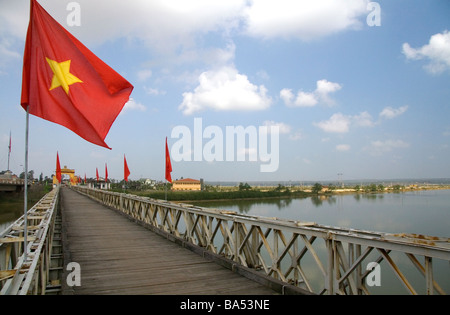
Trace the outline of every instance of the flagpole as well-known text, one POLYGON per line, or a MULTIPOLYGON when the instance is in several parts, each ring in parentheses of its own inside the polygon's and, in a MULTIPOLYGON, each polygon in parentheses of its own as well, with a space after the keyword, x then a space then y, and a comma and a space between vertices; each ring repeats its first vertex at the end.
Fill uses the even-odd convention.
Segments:
POLYGON ((10 138, 9 145, 8 149, 9 147, 8 154, 8 169, 7 169, 9 172, 10 168, 10 162, 11 146, 11 130, 10 133, 10 138))
POLYGON ((25 168, 24 173, 25 171, 24 178, 24 263, 27 259, 27 233, 28 235, 27 226, 27 213, 28 209, 27 205, 28 189, 28 141, 29 135, 28 137, 29 131, 29 106, 27 106, 26 119, 25 143, 25 168))

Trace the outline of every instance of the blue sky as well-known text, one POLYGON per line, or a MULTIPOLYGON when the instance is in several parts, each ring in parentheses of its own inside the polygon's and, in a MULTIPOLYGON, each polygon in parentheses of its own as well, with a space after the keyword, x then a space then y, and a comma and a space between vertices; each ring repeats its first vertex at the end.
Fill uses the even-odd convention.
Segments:
MULTIPOLYGON (((30 115, 29 169, 48 177, 54 173, 57 150, 62 164, 74 169, 80 176, 94 177, 96 167, 102 176, 107 162, 109 178, 123 179, 123 154, 127 157, 132 179, 144 177, 160 180, 164 179, 164 144, 167 136, 171 148, 179 139, 172 138, 172 131, 178 126, 185 126, 194 132, 194 118, 202 118, 203 127, 216 126, 225 132, 227 126, 279 126, 279 168, 274 172, 260 172, 261 161, 173 161, 172 178, 203 178, 207 181, 302 180, 337 180, 340 172, 343 179, 450 178, 450 3, 445 0, 393 0, 372 2, 361 0, 323 0, 319 1, 277 0, 236 0, 218 1, 196 0, 132 1, 83 0, 75 1, 39 0, 40 4, 58 21, 97 55, 134 85, 132 99, 117 118, 106 138, 110 150, 91 144, 63 127, 30 115), (380 25, 368 26, 368 17, 379 18, 380 25)), ((0 0, 0 169, 7 169, 9 132, 12 136, 11 171, 21 173, 24 162, 25 113, 19 104, 20 100, 23 48, 29 16, 29 0, 0 0)))

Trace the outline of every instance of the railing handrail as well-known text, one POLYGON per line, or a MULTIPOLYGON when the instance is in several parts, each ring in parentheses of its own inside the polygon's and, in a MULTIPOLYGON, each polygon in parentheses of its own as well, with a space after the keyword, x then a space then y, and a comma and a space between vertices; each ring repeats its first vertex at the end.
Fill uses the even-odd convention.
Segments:
POLYGON ((301 263, 306 252, 310 253, 324 277, 324 286, 319 293, 337 294, 345 294, 349 292, 353 294, 370 293, 363 281, 369 273, 362 270, 362 263, 374 249, 380 253, 377 262, 386 261, 410 293, 417 293, 399 269, 390 252, 404 253, 410 259, 426 279, 426 294, 436 292, 445 294, 433 277, 431 263, 431 259, 450 261, 450 242, 448 238, 426 236, 411 234, 398 234, 368 231, 319 225, 313 222, 306 222, 241 214, 234 212, 205 208, 179 203, 175 203, 127 194, 75 186, 74 189, 108 206, 121 211, 134 219, 156 227, 168 233, 231 259, 247 267, 262 269, 269 275, 287 282, 301 285, 312 292, 312 287, 301 263), (325 242, 327 264, 322 263, 319 252, 313 245, 316 239, 321 239, 325 242), (281 266, 289 256, 291 257, 285 271, 281 266), (414 255, 424 256, 425 264, 420 262, 414 255), (262 252, 270 258, 268 264, 262 252), (348 245, 347 253, 342 245, 348 245), (223 240, 218 240, 218 235, 222 236, 223 240), (303 248, 298 245, 302 241, 303 248))
POLYGON ((31 208, 27 212, 27 257, 25 258, 23 252, 23 245, 25 216, 23 215, 13 223, 0 233, 0 273, 4 275, 0 279, 0 295, 15 295, 38 294, 45 294, 45 287, 47 283, 52 245, 53 232, 59 197, 59 185, 42 198, 31 208))

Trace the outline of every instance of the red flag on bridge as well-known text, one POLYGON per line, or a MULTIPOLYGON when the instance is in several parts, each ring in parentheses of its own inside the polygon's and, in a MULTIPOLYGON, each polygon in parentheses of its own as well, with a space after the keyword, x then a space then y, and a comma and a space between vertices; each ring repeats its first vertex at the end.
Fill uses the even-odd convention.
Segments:
POLYGON ((172 172, 172 168, 171 164, 169 151, 167 142, 167 138, 166 136, 166 141, 165 158, 165 176, 166 180, 172 183, 171 172, 172 172))
POLYGON ((21 106, 31 114, 52 122, 59 124, 71 130, 87 141, 110 149, 104 140, 116 118, 128 100, 133 88, 131 84, 101 60, 50 16, 39 4, 36 0, 31 0, 30 17, 25 46, 23 68, 21 106))
POLYGON ((61 168, 60 166, 59 155, 57 151, 56 167, 56 177, 59 183, 61 183, 62 176, 61 173, 61 168))
POLYGON ((130 171, 128 167, 125 155, 124 156, 124 179, 127 183, 128 181, 128 176, 130 175, 130 171))
POLYGON ((105 182, 107 182, 108 176, 107 164, 105 162, 105 182))
POLYGON ((99 181, 99 177, 98 168, 96 168, 96 175, 97 183, 99 181))

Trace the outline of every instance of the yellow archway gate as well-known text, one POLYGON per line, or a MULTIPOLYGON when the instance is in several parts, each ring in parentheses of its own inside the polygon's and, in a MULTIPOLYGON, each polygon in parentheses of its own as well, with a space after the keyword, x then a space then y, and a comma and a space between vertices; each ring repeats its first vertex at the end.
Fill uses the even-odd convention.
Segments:
MULTIPOLYGON (((67 166, 63 166, 65 167, 61 169, 61 176, 65 175, 69 175, 70 177, 70 185, 77 185, 79 181, 79 177, 75 176, 75 170, 71 169, 68 169, 67 166)), ((53 185, 58 184, 58 180, 56 179, 56 175, 54 175, 53 178, 53 185)))

